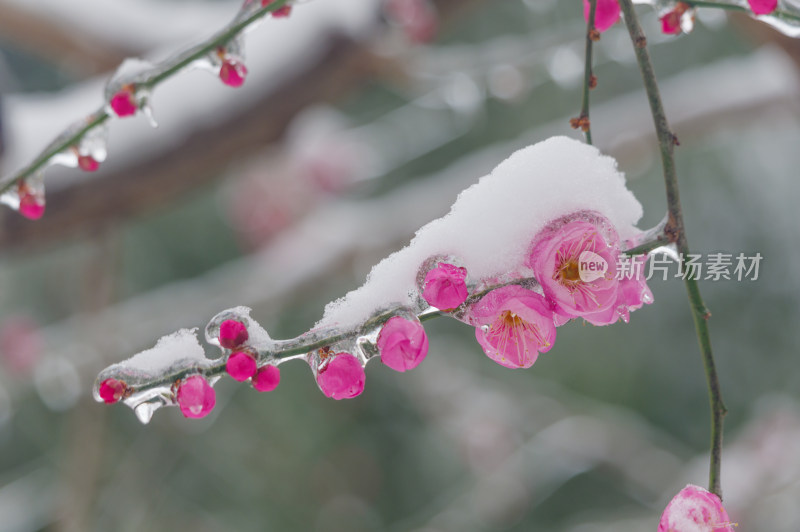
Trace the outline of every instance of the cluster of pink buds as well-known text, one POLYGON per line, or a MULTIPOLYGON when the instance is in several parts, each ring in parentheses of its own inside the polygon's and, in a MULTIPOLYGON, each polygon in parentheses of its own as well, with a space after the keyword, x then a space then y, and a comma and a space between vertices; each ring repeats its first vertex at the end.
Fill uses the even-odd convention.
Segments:
MULTIPOLYGON (((467 303, 463 313, 453 313, 476 328, 476 338, 486 354, 497 363, 510 368, 528 368, 535 362, 539 354, 549 351, 555 342, 556 328, 575 318, 581 318, 595 325, 606 325, 629 320, 629 313, 652 301, 652 295, 644 280, 642 259, 633 260, 630 275, 617 276, 617 265, 620 249, 620 239, 610 221, 597 213, 582 211, 552 221, 534 237, 524 266, 532 270, 537 285, 509 284, 476 295, 477 301, 467 303)), ((425 274, 420 287, 423 299, 441 311, 452 311, 468 301, 467 270, 440 260, 425 274)))
POLYGON ((231 319, 226 319, 220 324, 218 341, 221 347, 232 352, 228 356, 225 368, 228 374, 236 381, 243 382, 250 379, 253 387, 256 391, 266 392, 274 390, 280 382, 280 371, 276 366, 268 364, 258 369, 257 362, 257 353, 255 349, 247 345, 249 334, 246 327, 242 322, 231 319))

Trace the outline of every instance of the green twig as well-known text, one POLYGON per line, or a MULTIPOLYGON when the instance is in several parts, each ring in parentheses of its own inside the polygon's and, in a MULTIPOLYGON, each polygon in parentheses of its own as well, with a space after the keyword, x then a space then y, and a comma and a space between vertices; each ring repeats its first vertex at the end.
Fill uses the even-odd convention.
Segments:
MULTIPOLYGON (((665 233, 670 241, 676 243, 678 250, 681 255, 684 269, 689 255, 689 248, 685 232, 674 161, 674 148, 677 143, 677 139, 670 129, 663 107, 654 71, 647 48, 645 36, 640 25, 631 0, 620 0, 620 4, 634 47, 650 106, 660 147, 663 171, 666 188, 668 211, 668 218, 665 233)), ((719 382, 713 357, 707 320, 711 316, 703 301, 696 280, 691 276, 686 276, 685 282, 705 370, 711 410, 711 434, 709 480, 709 490, 721 497, 721 489, 720 476, 723 428, 723 419, 726 409, 722 400, 719 382)))
MULTIPOLYGON (((291 0, 275 0, 270 4, 256 10, 248 17, 231 25, 208 40, 183 53, 168 59, 156 67, 158 73, 146 80, 136 84, 136 87, 151 89, 183 69, 192 63, 223 47, 247 27, 267 14, 280 8, 291 0)), ((90 131, 106 122, 110 117, 103 107, 87 118, 86 125, 77 130, 74 134, 67 137, 62 141, 49 146, 30 163, 15 174, 0 180, 0 195, 11 188, 18 182, 33 175, 45 166, 55 156, 77 145, 90 131)))

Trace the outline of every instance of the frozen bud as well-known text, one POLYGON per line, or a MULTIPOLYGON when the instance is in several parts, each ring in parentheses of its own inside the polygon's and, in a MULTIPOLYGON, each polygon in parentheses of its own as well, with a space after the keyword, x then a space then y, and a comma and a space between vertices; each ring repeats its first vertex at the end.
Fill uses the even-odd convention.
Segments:
POLYGON ((365 380, 365 374, 364 369, 358 359, 350 353, 341 352, 333 355, 333 359, 318 370, 317 382, 322 392, 328 397, 338 400, 352 398, 361 394, 364 388, 365 380))
POLYGON ((105 403, 110 404, 118 402, 126 394, 127 388, 126 384, 122 381, 112 378, 108 378, 101 383, 98 393, 100 397, 105 403))
POLYGON ((775 10, 777 6, 778 0, 748 0, 749 5, 754 14, 763 15, 771 13, 775 10))
POLYGON ((29 219, 35 220, 41 218, 45 211, 45 204, 44 195, 36 192, 33 188, 29 187, 24 183, 20 183, 18 187, 19 205, 18 210, 20 214, 29 219))
MULTIPOLYGON (((620 7, 617 0, 596 0, 595 19, 595 28, 600 32, 604 32, 612 26, 619 20, 620 14, 620 7)), ((590 4, 589 0, 583 0, 584 8, 584 17, 587 22, 590 14, 590 4)))
POLYGON ((92 172, 96 171, 99 167, 100 163, 90 155, 78 155, 78 167, 85 171, 92 172))
POLYGON ((682 33, 682 27, 681 23, 685 13, 690 9, 689 5, 683 2, 677 2, 674 8, 661 16, 660 19, 662 26, 662 31, 664 34, 675 35, 682 33))
POLYGON ((202 418, 209 414, 215 406, 216 399, 214 390, 203 376, 198 375, 194 375, 184 380, 179 386, 177 392, 177 401, 183 415, 188 418, 202 418))
POLYGON ((457 307, 465 301, 468 295, 467 287, 465 281, 468 270, 446 263, 439 263, 436 267, 427 272, 424 280, 422 297, 432 306, 442 310, 449 310, 457 307))
POLYGON ((539 354, 550 350, 556 339, 556 330, 550 306, 540 294, 516 285, 509 285, 490 292, 469 310, 469 322, 476 326, 476 338, 487 356, 499 364, 513 369, 530 367, 536 360, 539 354))
POLYGON ((242 86, 248 71, 245 65, 240 61, 231 57, 226 57, 223 61, 220 69, 219 76, 223 83, 231 87, 238 87, 242 86))
POLYGON ((229 349, 234 349, 244 344, 248 340, 249 336, 246 328, 244 324, 238 321, 229 319, 224 321, 220 324, 219 337, 219 342, 222 347, 229 349))
MULTIPOLYGON (((284 18, 290 16, 292 9, 291 5, 285 5, 278 8, 271 13, 273 17, 278 18, 284 18)), ((261 0, 262 7, 266 7, 274 2, 276 0, 261 0)))
POLYGON ((230 355, 226 363, 226 370, 231 377, 235 380, 242 382, 254 376, 257 369, 256 359, 248 352, 244 351, 237 351, 230 355))
POLYGON ((403 372, 414 368, 422 362, 428 353, 428 339, 422 324, 418 321, 411 321, 399 316, 395 316, 386 321, 377 338, 377 346, 380 352, 381 361, 395 371, 403 372))
POLYGON ((270 364, 259 369, 253 378, 252 381, 253 388, 260 392, 268 392, 273 390, 280 384, 280 371, 278 367, 270 364))
POLYGON ((134 87, 131 85, 125 85, 116 93, 112 96, 109 103, 113 111, 120 117, 124 117, 134 115, 138 109, 138 105, 136 100, 134 87))
POLYGON ((689 484, 678 493, 665 508, 658 526, 658 532, 734 532, 735 524, 730 522, 729 516, 716 495, 698 486, 689 484))

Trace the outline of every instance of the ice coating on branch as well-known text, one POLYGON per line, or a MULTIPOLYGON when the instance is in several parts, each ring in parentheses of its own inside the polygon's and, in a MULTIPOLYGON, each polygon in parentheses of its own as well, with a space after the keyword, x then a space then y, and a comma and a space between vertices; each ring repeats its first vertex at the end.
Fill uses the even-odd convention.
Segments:
POLYGON ((174 333, 160 338, 154 347, 141 352, 128 359, 121 362, 112 367, 127 369, 152 375, 159 375, 167 372, 170 368, 181 365, 208 361, 202 347, 199 343, 196 336, 197 328, 191 329, 181 329, 174 333))
POLYGON ((642 215, 642 207, 626 186, 624 177, 613 158, 601 154, 597 148, 566 137, 553 137, 516 152, 472 186, 461 193, 448 214, 422 227, 408 246, 386 258, 373 268, 363 286, 328 305, 317 327, 350 326, 361 323, 391 301, 414 308, 419 300, 415 282, 419 267, 432 255, 452 255, 458 257, 473 278, 491 278, 522 269, 533 238, 551 220, 579 211, 594 211, 606 217, 616 229, 621 240, 632 238, 640 231, 634 226, 642 215))

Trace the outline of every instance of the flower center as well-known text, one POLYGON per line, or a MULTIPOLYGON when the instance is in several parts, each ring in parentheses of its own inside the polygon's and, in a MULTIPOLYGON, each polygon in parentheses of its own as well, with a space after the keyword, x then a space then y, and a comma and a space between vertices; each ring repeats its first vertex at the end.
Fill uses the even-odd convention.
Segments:
POLYGON ((560 279, 569 282, 573 283, 581 280, 578 262, 573 260, 569 260, 569 261, 562 265, 558 272, 560 279))

